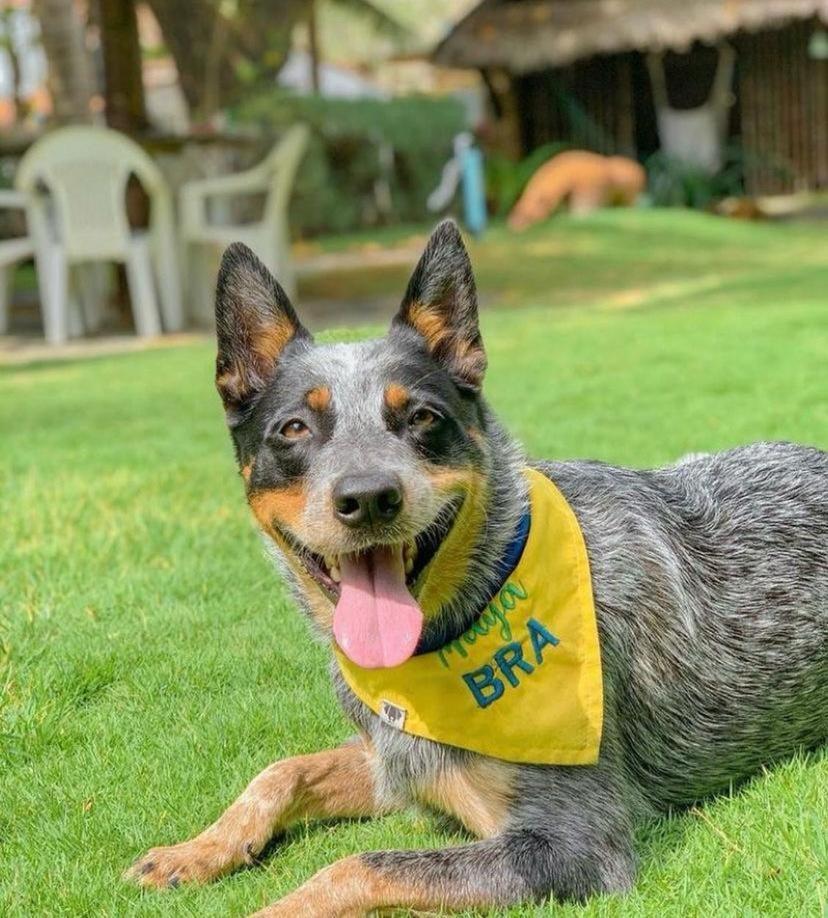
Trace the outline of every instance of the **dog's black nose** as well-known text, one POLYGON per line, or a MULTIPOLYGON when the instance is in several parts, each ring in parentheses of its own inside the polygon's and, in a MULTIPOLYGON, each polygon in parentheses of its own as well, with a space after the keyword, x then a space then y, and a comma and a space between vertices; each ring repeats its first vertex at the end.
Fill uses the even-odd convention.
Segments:
POLYGON ((343 476, 335 485, 332 493, 335 515, 344 524, 353 527, 366 526, 391 522, 400 512, 403 502, 403 494, 401 480, 395 475, 374 473, 343 476))

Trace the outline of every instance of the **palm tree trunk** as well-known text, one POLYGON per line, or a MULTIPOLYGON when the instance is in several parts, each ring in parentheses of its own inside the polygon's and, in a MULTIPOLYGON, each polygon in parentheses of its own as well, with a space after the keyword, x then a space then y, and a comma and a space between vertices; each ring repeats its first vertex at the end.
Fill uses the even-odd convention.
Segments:
POLYGON ((85 42, 84 27, 79 17, 73 0, 34 0, 33 7, 40 24, 42 43, 48 63, 48 83, 53 103, 53 117, 60 123, 89 121, 91 116, 89 106, 93 90, 93 77, 85 42))

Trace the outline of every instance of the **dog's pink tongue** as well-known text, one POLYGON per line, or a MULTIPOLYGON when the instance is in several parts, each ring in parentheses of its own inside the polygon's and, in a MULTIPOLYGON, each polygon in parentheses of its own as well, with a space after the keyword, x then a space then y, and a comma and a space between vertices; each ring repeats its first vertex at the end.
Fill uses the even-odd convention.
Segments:
POLYGON ((341 593, 333 616, 333 633, 340 648, 355 663, 364 668, 394 667, 402 663, 413 655, 423 627, 423 614, 406 587, 402 546, 394 549, 383 547, 358 555, 342 556, 340 560, 341 578, 341 593))

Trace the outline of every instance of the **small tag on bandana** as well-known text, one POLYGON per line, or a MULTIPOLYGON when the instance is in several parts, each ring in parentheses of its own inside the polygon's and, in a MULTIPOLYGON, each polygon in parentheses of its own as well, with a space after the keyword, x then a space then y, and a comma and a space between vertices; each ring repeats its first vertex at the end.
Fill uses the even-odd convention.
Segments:
POLYGON ((404 728, 407 710, 384 699, 381 702, 378 714, 381 720, 390 726, 400 730, 404 728))

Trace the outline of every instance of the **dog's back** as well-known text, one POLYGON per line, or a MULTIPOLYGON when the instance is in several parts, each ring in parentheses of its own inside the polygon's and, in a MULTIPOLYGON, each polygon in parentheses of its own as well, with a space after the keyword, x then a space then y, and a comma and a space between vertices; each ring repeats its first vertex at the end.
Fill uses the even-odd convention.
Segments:
POLYGON ((572 212, 583 214, 607 204, 633 204, 646 187, 646 173, 639 163, 624 157, 607 157, 587 151, 575 150, 558 154, 544 164, 535 172, 509 216, 509 224, 512 229, 523 229, 553 214, 567 199, 572 212))
POLYGON ((720 790, 794 750, 818 745, 828 734, 828 452, 785 444, 758 444, 648 472, 621 470, 595 463, 561 463, 542 466, 569 498, 581 522, 589 550, 605 663, 608 703, 614 708, 612 746, 647 798, 657 806, 680 805, 720 790))

